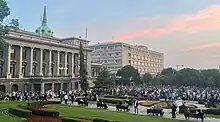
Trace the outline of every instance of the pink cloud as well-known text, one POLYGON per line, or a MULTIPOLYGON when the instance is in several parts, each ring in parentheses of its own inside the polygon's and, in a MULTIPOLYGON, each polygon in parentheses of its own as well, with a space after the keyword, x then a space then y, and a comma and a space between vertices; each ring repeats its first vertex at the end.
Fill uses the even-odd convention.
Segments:
POLYGON ((220 47, 220 42, 215 42, 217 43, 209 43, 195 46, 189 48, 182 51, 191 51, 204 49, 218 47, 220 47))
MULTIPOLYGON (((200 10, 194 13, 190 14, 182 15, 174 17, 164 26, 147 28, 148 29, 144 29, 137 31, 126 33, 122 33, 115 36, 115 39, 118 40, 126 40, 134 38, 143 37, 156 37, 168 34, 175 32, 186 32, 190 33, 197 32, 201 31, 214 29, 216 28, 220 28, 220 5, 215 5, 202 10, 200 10)), ((158 16, 158 20, 163 21, 163 18, 159 17, 158 16)), ((136 20, 144 20, 144 18, 139 18, 136 20)))

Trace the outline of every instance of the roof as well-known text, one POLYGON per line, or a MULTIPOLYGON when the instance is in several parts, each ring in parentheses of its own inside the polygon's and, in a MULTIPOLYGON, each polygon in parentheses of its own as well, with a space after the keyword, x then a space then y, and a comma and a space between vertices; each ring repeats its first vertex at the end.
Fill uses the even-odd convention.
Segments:
POLYGON ((62 41, 69 40, 74 40, 74 39, 87 42, 91 42, 86 39, 74 37, 68 37, 66 38, 59 39, 62 41))

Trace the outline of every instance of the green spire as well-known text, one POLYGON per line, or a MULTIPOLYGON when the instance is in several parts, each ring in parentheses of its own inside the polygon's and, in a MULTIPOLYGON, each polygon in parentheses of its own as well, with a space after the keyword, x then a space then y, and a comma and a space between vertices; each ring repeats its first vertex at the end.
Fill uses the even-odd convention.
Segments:
POLYGON ((43 18, 42 25, 47 25, 47 19, 46 10, 46 6, 44 6, 43 18))
POLYGON ((53 33, 49 27, 48 28, 47 21, 46 6, 44 6, 43 17, 42 21, 41 26, 37 28, 35 32, 39 34, 40 35, 54 36, 53 35, 53 33))

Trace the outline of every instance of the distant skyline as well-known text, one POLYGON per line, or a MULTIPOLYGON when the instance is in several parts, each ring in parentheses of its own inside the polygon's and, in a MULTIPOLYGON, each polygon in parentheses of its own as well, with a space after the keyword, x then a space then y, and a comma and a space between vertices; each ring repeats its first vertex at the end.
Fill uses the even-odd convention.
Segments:
POLYGON ((174 67, 182 64, 186 67, 201 69, 206 68, 218 68, 220 64, 220 0, 140 0, 136 1, 120 0, 91 0, 93 1, 85 0, 6 0, 11 10, 11 14, 7 19, 18 18, 22 29, 29 31, 34 31, 41 23, 41 17, 43 12, 43 8, 46 4, 47 8, 48 25, 54 33, 56 37, 85 36, 85 31, 88 27, 88 38, 92 44, 111 41, 112 37, 114 37, 114 41, 121 41, 132 44, 141 44, 146 46, 150 49, 164 53, 165 57, 165 67, 169 66, 174 67))

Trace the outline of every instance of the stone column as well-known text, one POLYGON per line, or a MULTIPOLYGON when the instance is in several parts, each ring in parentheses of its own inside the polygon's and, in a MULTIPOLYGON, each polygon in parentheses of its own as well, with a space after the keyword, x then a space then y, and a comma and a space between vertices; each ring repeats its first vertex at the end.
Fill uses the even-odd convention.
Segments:
POLYGON ((29 62, 30 60, 29 65, 29 75, 32 76, 33 76, 33 71, 32 73, 33 69, 33 47, 31 47, 30 50, 30 57, 29 62))
POLYGON ((49 60, 48 69, 49 67, 48 72, 48 76, 49 76, 53 75, 51 73, 51 60, 52 52, 53 51, 49 50, 49 60))
POLYGON ((34 87, 34 83, 31 83, 31 91, 34 92, 35 91, 34 87))
POLYGON ((60 64, 60 52, 58 50, 57 55, 57 76, 61 75, 60 74, 59 72, 60 64))
POLYGON ((19 59, 20 57, 19 62, 19 77, 20 79, 23 78, 22 66, 23 58, 22 53, 23 55, 23 48, 24 47, 20 46, 20 52, 19 59))
POLYGON ((72 53, 71 68, 71 71, 72 77, 75 77, 74 72, 74 53, 72 53))
POLYGON ((44 83, 41 83, 41 94, 44 94, 44 83))
POLYGON ((8 48, 8 54, 7 67, 7 79, 10 79, 11 77, 10 69, 11 59, 11 45, 9 45, 8 48))
POLYGON ((67 76, 67 67, 68 69, 67 64, 67 52, 65 52, 64 67, 64 76, 67 76))
POLYGON ((43 49, 40 49, 40 65, 39 76, 43 76, 42 67, 43 69, 43 49))

